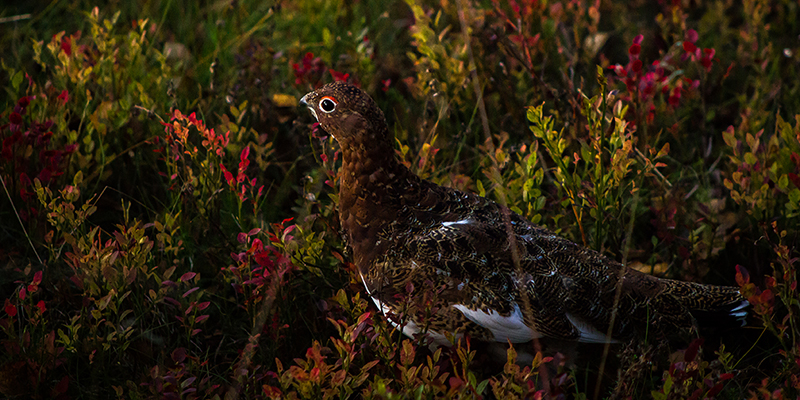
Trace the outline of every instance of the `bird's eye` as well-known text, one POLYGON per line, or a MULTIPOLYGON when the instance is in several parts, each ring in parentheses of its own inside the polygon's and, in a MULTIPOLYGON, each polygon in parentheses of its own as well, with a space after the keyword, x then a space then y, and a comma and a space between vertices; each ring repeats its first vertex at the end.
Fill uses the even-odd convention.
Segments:
POLYGON ((334 111, 336 107, 337 103, 335 99, 334 98, 329 96, 324 96, 321 100, 319 104, 319 109, 326 113, 330 113, 334 111))

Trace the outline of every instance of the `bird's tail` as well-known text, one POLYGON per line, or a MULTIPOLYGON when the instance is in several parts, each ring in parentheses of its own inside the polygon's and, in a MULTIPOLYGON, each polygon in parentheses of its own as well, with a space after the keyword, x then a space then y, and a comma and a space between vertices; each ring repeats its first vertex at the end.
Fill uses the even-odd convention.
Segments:
POLYGON ((741 327, 746 324, 749 302, 741 296, 738 287, 706 285, 691 282, 669 281, 666 291, 673 295, 692 315, 700 328, 728 328, 741 327))

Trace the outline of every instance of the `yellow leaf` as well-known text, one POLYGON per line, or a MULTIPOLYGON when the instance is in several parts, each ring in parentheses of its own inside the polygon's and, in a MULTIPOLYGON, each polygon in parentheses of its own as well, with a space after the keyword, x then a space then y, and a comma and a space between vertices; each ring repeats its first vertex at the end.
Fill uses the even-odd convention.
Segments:
POLYGON ((299 103, 297 99, 293 96, 286 94, 275 93, 272 97, 272 102, 278 107, 294 107, 299 103))

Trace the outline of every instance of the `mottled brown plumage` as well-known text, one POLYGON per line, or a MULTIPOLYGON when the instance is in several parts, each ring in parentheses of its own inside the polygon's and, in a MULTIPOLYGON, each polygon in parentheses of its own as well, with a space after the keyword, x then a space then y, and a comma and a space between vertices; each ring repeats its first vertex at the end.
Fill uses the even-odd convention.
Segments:
POLYGON ((368 292, 382 311, 391 317, 406 305, 402 299, 413 286, 412 296, 419 296, 421 288, 430 287, 444 304, 422 317, 423 312, 414 313, 401 327, 408 336, 424 331, 435 343, 446 344, 445 332, 491 341, 520 343, 543 337, 589 342, 619 341, 647 331, 658 334, 694 328, 712 315, 730 323, 742 324, 746 304, 736 288, 704 285, 656 278, 631 269, 594 251, 582 247, 531 223, 503 206, 477 195, 439 186, 416 176, 394 158, 393 139, 382 112, 368 95, 354 86, 337 81, 304 96, 301 102, 311 110, 323 129, 337 139, 342 149, 343 163, 340 173, 339 213, 344 238, 368 292), (612 329, 611 322, 614 308, 617 312, 612 329))

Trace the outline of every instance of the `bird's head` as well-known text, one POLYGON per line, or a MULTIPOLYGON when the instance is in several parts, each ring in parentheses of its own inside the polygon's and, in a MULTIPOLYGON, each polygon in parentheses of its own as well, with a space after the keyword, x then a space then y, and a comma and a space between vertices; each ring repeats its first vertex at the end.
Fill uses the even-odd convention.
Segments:
POLYGON ((384 115, 372 98, 359 88, 343 82, 333 82, 307 94, 301 98, 300 103, 308 107, 320 124, 321 128, 336 138, 343 145, 367 140, 383 142, 390 138, 384 115))

